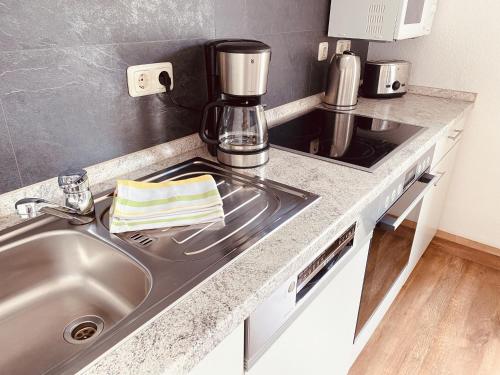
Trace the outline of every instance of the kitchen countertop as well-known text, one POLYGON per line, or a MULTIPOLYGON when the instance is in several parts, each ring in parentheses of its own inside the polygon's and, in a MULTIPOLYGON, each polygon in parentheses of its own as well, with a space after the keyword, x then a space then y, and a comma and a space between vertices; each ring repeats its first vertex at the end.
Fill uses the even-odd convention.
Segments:
MULTIPOLYGON (((373 173, 366 172, 275 149, 270 150, 270 162, 265 166, 239 173, 253 174, 318 194, 323 198, 244 253, 173 305, 164 310, 125 339, 82 370, 81 374, 143 374, 186 373, 192 368, 246 318, 255 307, 355 221, 363 208, 376 197, 440 138, 445 135, 449 127, 468 113, 472 106, 471 101, 457 99, 457 94, 446 98, 429 96, 429 91, 425 91, 426 95, 408 94, 401 98, 388 100, 360 99, 357 109, 353 113, 424 126, 428 128, 399 150, 373 173)), ((188 150, 176 156, 174 151, 160 152, 158 147, 135 153, 134 161, 139 153, 146 158, 147 164, 127 164, 126 157, 115 159, 128 166, 120 177, 136 178, 198 156, 212 159, 193 135, 179 141, 177 151, 188 150)), ((9 226, 16 221, 8 210, 13 200, 38 192, 52 193, 47 183, 0 196, 0 228, 9 226)), ((277 108, 265 113, 271 126, 320 103, 320 96, 315 96, 277 108)), ((111 161, 89 170, 90 180, 99 182, 93 188, 94 192, 105 190, 113 186, 115 178, 106 181, 103 165, 113 166, 111 161)))

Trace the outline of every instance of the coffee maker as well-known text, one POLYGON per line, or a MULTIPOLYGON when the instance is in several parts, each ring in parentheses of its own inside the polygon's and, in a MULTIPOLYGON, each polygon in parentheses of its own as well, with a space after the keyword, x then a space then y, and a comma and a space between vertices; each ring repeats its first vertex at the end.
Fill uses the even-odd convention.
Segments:
POLYGON ((205 53, 208 95, 209 102, 204 106, 202 121, 200 127, 200 137, 206 143, 211 154, 217 157, 222 164, 237 168, 252 168, 265 164, 269 158, 269 147, 267 125, 263 107, 261 103, 261 96, 266 93, 271 50, 269 46, 259 41, 240 39, 222 39, 208 42, 205 46, 205 53))

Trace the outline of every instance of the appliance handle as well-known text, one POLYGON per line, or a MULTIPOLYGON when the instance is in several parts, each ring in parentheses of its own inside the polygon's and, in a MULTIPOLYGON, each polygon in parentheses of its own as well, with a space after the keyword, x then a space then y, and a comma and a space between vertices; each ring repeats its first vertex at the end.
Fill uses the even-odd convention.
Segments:
POLYGON ((455 135, 453 136, 448 136, 449 139, 453 141, 456 141, 459 137, 460 139, 460 137, 463 132, 463 130, 453 130, 454 133, 455 131, 455 135))
POLYGON ((397 230, 400 225, 406 218, 410 213, 423 199, 426 194, 434 185, 437 181, 438 177, 429 173, 424 173, 418 180, 413 183, 406 193, 402 195, 399 199, 403 198, 412 188, 417 189, 411 193, 417 195, 408 206, 404 210, 402 214, 397 217, 387 213, 380 219, 378 223, 382 229, 393 232, 397 230))
POLYGON ((200 137, 205 143, 217 145, 219 143, 217 138, 211 138, 207 136, 206 132, 206 128, 207 120, 210 109, 217 107, 223 108, 226 105, 227 101, 223 100, 216 100, 218 101, 211 102, 205 105, 203 109, 203 115, 200 127, 199 134, 200 137))
POLYGON ((436 172, 437 176, 438 174, 439 176, 436 180, 434 184, 434 186, 438 186, 438 185, 442 179, 442 177, 443 179, 446 173, 446 171, 444 172, 436 172))

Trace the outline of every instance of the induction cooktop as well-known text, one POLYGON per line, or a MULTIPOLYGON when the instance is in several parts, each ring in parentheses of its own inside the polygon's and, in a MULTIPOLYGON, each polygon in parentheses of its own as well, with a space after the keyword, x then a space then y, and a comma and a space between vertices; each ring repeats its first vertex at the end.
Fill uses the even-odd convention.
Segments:
POLYGON ((391 156, 399 148, 426 128, 419 126, 390 121, 323 109, 315 109, 307 114, 269 129, 269 138, 271 145, 277 148, 367 171, 372 172, 391 156))

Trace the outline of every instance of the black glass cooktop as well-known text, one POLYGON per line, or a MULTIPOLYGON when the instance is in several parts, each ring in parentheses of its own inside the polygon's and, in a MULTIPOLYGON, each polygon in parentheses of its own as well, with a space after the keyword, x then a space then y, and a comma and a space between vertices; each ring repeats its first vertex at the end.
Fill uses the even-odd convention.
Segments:
POLYGON ((275 147, 342 164, 368 171, 373 171, 397 149, 425 128, 423 127, 401 123, 320 109, 317 109, 300 117, 269 129, 269 135, 270 143, 275 147))

